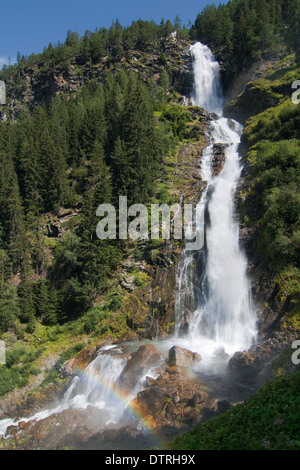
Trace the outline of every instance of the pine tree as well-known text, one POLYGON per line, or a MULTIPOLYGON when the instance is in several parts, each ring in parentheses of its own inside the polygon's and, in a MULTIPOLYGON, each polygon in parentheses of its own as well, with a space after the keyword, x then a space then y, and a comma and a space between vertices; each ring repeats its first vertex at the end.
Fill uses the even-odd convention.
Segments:
POLYGON ((10 127, 8 123, 1 126, 2 139, 0 145, 0 183, 1 187, 0 194, 0 227, 2 227, 2 247, 7 250, 11 261, 15 269, 20 268, 25 269, 28 261, 28 245, 26 237, 26 232, 24 216, 17 175, 15 169, 13 159, 14 148, 13 137, 10 133, 10 127))
POLYGON ((21 284, 20 295, 20 312, 19 317, 22 322, 29 324, 29 329, 32 330, 34 329, 36 312, 35 308, 34 299, 33 284, 27 279, 21 284))
POLYGON ((18 292, 16 287, 12 285, 1 286, 3 287, 0 291, 0 333, 4 333, 11 327, 12 327, 15 321, 20 315, 20 300, 18 296, 18 292))
POLYGON ((21 193, 24 203, 25 210, 27 214, 27 219, 32 220, 40 214, 43 208, 43 201, 41 191, 42 182, 40 178, 39 167, 39 155, 37 149, 36 137, 34 133, 34 129, 32 124, 32 120, 27 113, 20 118, 20 122, 17 123, 18 127, 18 134, 19 142, 18 146, 17 165, 21 193))
POLYGON ((55 289, 51 288, 49 281, 45 280, 41 280, 35 287, 35 297, 36 315, 38 315, 42 321, 43 324, 48 325, 52 325, 56 324, 59 318, 59 310, 57 301, 57 297, 55 289))
POLYGON ((121 86, 125 87, 129 80, 124 78, 124 74, 121 75, 118 82, 112 74, 108 74, 106 82, 105 91, 105 113, 107 121, 107 149, 108 155, 110 155, 114 147, 116 140, 120 133, 121 118, 121 114, 124 106, 124 102, 122 90, 121 86))
POLYGON ((153 183, 156 177, 159 166, 159 154, 156 143, 156 137, 152 106, 149 93, 146 86, 138 79, 134 73, 130 73, 129 80, 125 98, 124 110, 122 116, 122 125, 120 137, 123 142, 122 149, 119 142, 117 150, 115 149, 114 158, 116 162, 116 150, 124 162, 123 171, 123 180, 126 186, 126 192, 129 202, 133 203, 146 202, 153 188, 153 183))
POLYGON ((296 54, 296 60, 298 65, 300 65, 300 0, 290 0, 287 6, 287 12, 288 26, 287 37, 288 43, 290 47, 296 54))

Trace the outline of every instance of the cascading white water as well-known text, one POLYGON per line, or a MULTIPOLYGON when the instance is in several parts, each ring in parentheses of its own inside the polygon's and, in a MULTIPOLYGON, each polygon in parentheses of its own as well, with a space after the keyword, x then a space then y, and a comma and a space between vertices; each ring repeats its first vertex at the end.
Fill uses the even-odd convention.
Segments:
POLYGON ((220 77, 220 69, 219 64, 215 59, 211 51, 207 46, 200 43, 197 43, 190 47, 191 56, 193 61, 194 88, 192 98, 193 104, 203 108, 209 112, 213 113, 222 114, 222 91, 220 77))
POLYGON ((118 380, 126 364, 126 360, 116 355, 107 354, 100 353, 88 366, 85 371, 81 376, 75 376, 63 399, 65 406, 70 407, 86 408, 89 404, 101 409, 105 408, 107 415, 107 422, 116 422, 122 413, 125 404, 117 397, 118 380))
POLYGON ((200 286, 195 285, 195 280, 191 275, 192 267, 195 263, 194 254, 186 250, 183 255, 182 266, 179 277, 179 291, 177 301, 177 335, 179 343, 199 352, 204 358, 209 358, 222 346, 229 355, 239 350, 248 348, 256 337, 256 316, 251 302, 249 286, 246 274, 247 261, 239 246, 239 228, 234 218, 234 197, 241 170, 238 151, 242 126, 234 121, 222 117, 222 98, 219 66, 208 47, 197 42, 190 48, 193 61, 194 87, 192 98, 193 105, 199 106, 218 116, 211 122, 211 143, 205 150, 202 157, 201 174, 203 180, 208 184, 199 203, 203 212, 207 206, 209 223, 205 223, 197 230, 205 230, 205 265, 200 286), (185 338, 180 338, 180 326, 183 321, 184 294, 198 289, 202 294, 195 309, 189 312, 189 329, 185 338), (226 144, 224 167, 218 176, 213 177, 211 165, 213 154, 213 145, 216 143, 226 144))

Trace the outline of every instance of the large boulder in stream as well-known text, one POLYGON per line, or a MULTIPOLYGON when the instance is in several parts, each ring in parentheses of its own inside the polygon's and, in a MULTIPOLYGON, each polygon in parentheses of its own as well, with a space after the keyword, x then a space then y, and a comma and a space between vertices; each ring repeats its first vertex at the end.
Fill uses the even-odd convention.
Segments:
POLYGON ((161 355, 159 351, 151 344, 147 344, 139 347, 139 349, 132 356, 127 363, 125 367, 120 376, 119 382, 119 386, 126 392, 131 391, 142 377, 154 366, 159 366, 161 362, 161 355))
POLYGON ((169 363, 168 361, 169 366, 175 366, 184 367, 189 365, 200 361, 201 360, 201 356, 197 353, 195 353, 189 350, 182 348, 178 346, 173 346, 169 351, 169 363))
POLYGON ((133 405, 144 418, 150 424, 152 428, 160 429, 166 437, 176 435, 179 431, 182 432, 197 424, 205 419, 208 413, 216 413, 216 402, 210 398, 206 387, 203 382, 179 366, 168 367, 156 380, 148 381, 148 385, 145 389, 138 393, 137 397, 133 400, 133 405))

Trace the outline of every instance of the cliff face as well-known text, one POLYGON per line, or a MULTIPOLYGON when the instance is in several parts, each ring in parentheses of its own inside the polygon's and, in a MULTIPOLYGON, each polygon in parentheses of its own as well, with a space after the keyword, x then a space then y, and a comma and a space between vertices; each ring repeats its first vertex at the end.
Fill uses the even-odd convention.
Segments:
MULTIPOLYGON (((97 64, 83 63, 74 60, 43 69, 35 65, 21 68, 17 82, 12 79, 7 81, 8 107, 12 110, 13 118, 16 118, 21 107, 25 102, 31 110, 45 103, 49 103, 54 96, 62 94, 69 96, 79 91, 85 82, 92 79, 99 83, 104 83, 108 72, 132 71, 138 74, 147 82, 160 80, 163 70, 167 71, 170 78, 170 90, 177 92, 177 102, 182 102, 183 95, 188 96, 192 88, 190 45, 189 41, 170 38, 149 43, 143 50, 129 50, 118 60, 105 55, 97 64)), ((231 84, 225 83, 226 92, 224 115, 247 125, 248 119, 278 105, 290 93, 292 81, 295 77, 292 57, 286 58, 277 55, 266 57, 254 64, 247 70, 240 72, 231 84)), ((248 255, 254 295, 260 306, 266 304, 272 299, 272 308, 265 309, 261 321, 262 331, 273 324, 277 324, 282 313, 282 306, 276 296, 277 285, 267 266, 260 262, 255 246, 256 238, 260 236, 259 226, 248 226, 245 222, 245 216, 255 220, 255 203, 251 204, 253 180, 253 174, 248 155, 251 146, 246 132, 243 133, 241 150, 244 166, 238 199, 238 209, 241 222, 241 241, 244 245, 248 255)), ((158 323, 162 334, 170 329, 174 312, 174 295, 170 293, 175 284, 176 271, 173 265, 178 259, 178 249, 173 250, 171 256, 163 247, 160 251, 161 259, 155 260, 165 266, 171 266, 169 275, 151 272, 151 291, 156 293, 151 301, 147 291, 144 301, 151 306, 141 313, 135 301, 129 309, 128 319, 137 315, 137 321, 130 321, 134 333, 143 336, 152 336, 158 323), (151 312, 159 312, 155 323, 151 312), (147 317, 148 327, 141 327, 147 317)), ((189 107, 187 111, 190 121, 187 139, 191 141, 182 145, 170 167, 170 193, 178 200, 183 194, 190 199, 199 198, 202 189, 197 170, 203 149, 206 144, 205 135, 210 117, 197 108, 189 107)), ((224 158, 222 149, 215 148, 214 167, 215 175, 221 170, 224 158)), ((223 77, 227 77, 230 63, 220 52, 216 57, 220 62, 223 77)), ((2 108, 2 119, 5 119, 6 109, 2 108)), ((125 291, 127 282, 123 280, 125 291)))
POLYGON ((225 94, 224 107, 224 115, 232 118, 244 124, 247 119, 252 116, 261 113, 266 109, 277 105, 281 98, 290 92, 290 83, 286 82, 279 82, 272 79, 265 81, 266 76, 270 75, 270 71, 278 69, 278 64, 282 61, 283 65, 282 70, 290 66, 290 60, 285 60, 286 54, 282 52, 277 54, 267 55, 258 61, 252 64, 252 66, 238 73, 226 89, 225 94))
MULTIPOLYGON (((62 378, 58 376, 59 362, 64 356, 66 346, 72 344, 97 346, 130 340, 161 338, 173 333, 174 329, 178 263, 182 249, 182 243, 154 243, 150 246, 143 242, 125 243, 121 261, 113 275, 109 277, 107 290, 96 293, 93 306, 98 311, 113 298, 118 305, 113 311, 104 313, 95 321, 91 311, 92 327, 85 328, 85 311, 79 321, 73 321, 74 333, 64 325, 45 327, 38 319, 36 328, 41 328, 38 334, 25 331, 25 340, 34 350, 48 341, 48 334, 54 338, 55 352, 45 350, 35 363, 41 371, 34 381, 31 373, 29 383, 16 394, 12 391, 8 393, 2 407, 2 417, 30 414, 45 407, 48 391, 44 381, 51 380, 50 401, 60 389, 62 378), (15 407, 16 397, 20 407, 15 407), (30 401, 28 394, 33 396, 30 401), (54 331, 59 331, 59 337, 54 331)), ((12 119, 17 121, 19 111, 24 103, 32 110, 39 106, 51 103, 51 99, 57 95, 71 96, 80 93, 81 87, 89 80, 99 83, 105 83, 108 72, 116 73, 121 70, 137 73, 147 82, 151 80, 160 81, 163 70, 167 71, 170 82, 168 86, 169 91, 164 99, 168 100, 167 111, 171 109, 170 118, 165 117, 167 131, 175 141, 164 154, 164 171, 159 178, 158 184, 161 194, 159 201, 178 203, 181 197, 186 201, 199 200, 204 186, 198 173, 203 149, 207 144, 206 132, 211 118, 203 109, 191 106, 178 106, 191 89, 189 42, 169 39, 149 45, 144 51, 131 51, 125 54, 120 61, 104 58, 97 64, 62 63, 53 67, 40 68, 35 65, 21 69, 18 79, 12 77, 7 83, 8 105, 2 108, 2 119, 6 119, 8 110, 12 110, 12 119), (184 138, 172 135, 172 120, 184 113, 184 138), (179 111, 172 117, 173 110, 179 111)), ((62 207, 57 213, 51 212, 43 213, 36 230, 47 248, 47 262, 43 273, 33 273, 30 280, 34 283, 51 272, 56 249, 68 231, 76 230, 80 220, 82 209, 80 204, 75 207, 62 207)), ((158 124, 162 112, 156 111, 153 116, 158 124)), ((21 274, 14 279, 16 287, 21 285, 21 274)), ((12 338, 11 348, 16 347, 12 338)))
MULTIPOLYGON (((82 63, 75 57, 68 61, 62 62, 52 67, 40 67, 36 65, 20 67, 18 77, 13 76, 6 81, 8 107, 13 111, 13 117, 16 117, 22 105, 26 103, 31 110, 43 104, 49 104, 52 98, 60 94, 70 95, 78 91, 88 80, 93 79, 99 83, 104 83, 108 72, 118 73, 121 69, 127 72, 131 71, 138 74, 147 82, 151 79, 158 81, 164 69, 168 72, 172 88, 184 95, 191 91, 190 58, 189 49, 190 45, 189 41, 169 37, 161 40, 153 41, 140 50, 129 50, 120 57, 112 58, 107 52, 98 63, 92 64, 88 62, 82 63)), ((1 108, 2 119, 5 119, 5 108, 1 108)))
MULTIPOLYGON (((131 50, 126 52, 119 61, 105 55, 98 64, 91 65, 90 63, 78 64, 75 59, 68 64, 61 64, 43 69, 35 66, 22 68, 17 84, 12 80, 7 82, 8 108, 12 111, 13 119, 17 119, 19 110, 25 102, 31 110, 44 104, 49 104, 56 95, 70 96, 77 93, 87 81, 93 79, 97 83, 104 83, 109 72, 117 73, 121 70, 138 74, 147 83, 151 80, 159 81, 163 71, 167 70, 170 81, 169 90, 175 92, 173 102, 182 104, 184 95, 189 95, 192 89, 191 58, 189 50, 190 42, 169 37, 165 39, 149 43, 143 50, 131 50)), ((126 257, 117 274, 121 295, 125 300, 120 312, 122 327, 116 328, 114 320, 110 326, 114 335, 124 339, 151 338, 157 335, 161 337, 173 332, 174 322, 174 307, 176 292, 177 265, 183 246, 172 247, 165 243, 149 253, 146 246, 140 245, 138 250, 144 254, 142 264, 137 260, 134 253, 126 257), (137 265, 141 275, 147 286, 139 289, 132 271, 132 267, 137 265)), ((185 200, 199 200, 203 187, 199 172, 202 151, 208 142, 207 137, 208 125, 211 119, 208 113, 197 107, 189 106, 184 108, 188 121, 186 140, 179 145, 175 155, 166 157, 171 161, 166 165, 167 174, 162 176, 163 182, 168 185, 169 196, 177 203, 181 197, 185 200)), ((47 227, 49 237, 59 239, 67 232, 64 227, 65 219, 56 217, 49 213, 46 217, 52 221, 47 227)), ((215 164, 216 172, 220 171, 222 163, 216 156, 215 164)), ((6 108, 2 108, 2 119, 5 119, 6 108)), ((78 214, 73 213, 67 217, 71 219, 78 214)), ((129 243, 129 251, 134 249, 129 243)))

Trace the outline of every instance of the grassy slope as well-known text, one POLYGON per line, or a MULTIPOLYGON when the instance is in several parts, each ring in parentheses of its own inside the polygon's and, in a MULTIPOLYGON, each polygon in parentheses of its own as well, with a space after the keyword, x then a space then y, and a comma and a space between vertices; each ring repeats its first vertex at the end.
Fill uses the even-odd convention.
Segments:
POLYGON ((254 396, 249 401, 238 405, 221 415, 202 425, 198 425, 194 430, 175 439, 171 445, 171 449, 190 450, 283 450, 300 450, 300 429, 299 425, 300 403, 299 397, 300 381, 300 370, 289 376, 278 378, 268 383, 254 396))
MULTIPOLYGON (((299 190, 300 186, 300 133, 299 129, 300 115, 300 107, 292 102, 292 84, 300 75, 300 71, 293 61, 293 56, 289 56, 267 71, 265 78, 253 82, 252 88, 258 87, 261 96, 265 90, 266 95, 271 90, 276 91, 278 96, 276 105, 269 107, 264 111, 250 118, 246 121, 243 138, 247 143, 249 150, 247 157, 249 170, 247 175, 244 193, 240 194, 241 208, 244 218, 244 225, 255 230, 255 240, 253 240, 252 249, 268 268, 268 274, 273 280, 277 304, 282 306, 282 317, 281 326, 285 327, 290 323, 294 328, 299 329, 300 272, 299 268, 300 206, 299 190)), ((241 98, 243 104, 247 105, 247 91, 241 98)))

